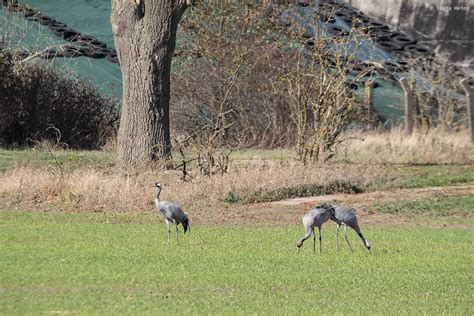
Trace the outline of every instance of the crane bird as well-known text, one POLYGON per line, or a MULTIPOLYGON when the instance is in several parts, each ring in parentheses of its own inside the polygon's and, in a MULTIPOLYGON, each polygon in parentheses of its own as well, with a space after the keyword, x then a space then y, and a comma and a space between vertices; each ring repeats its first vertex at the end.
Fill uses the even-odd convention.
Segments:
POLYGON ((335 222, 337 226, 336 235, 336 242, 337 252, 339 252, 339 240, 338 235, 340 226, 343 225, 344 233, 344 237, 348 245, 352 252, 354 252, 348 240, 347 235, 346 226, 351 227, 359 236, 362 241, 365 248, 370 252, 371 247, 368 241, 364 237, 361 232, 356 215, 353 209, 346 207, 338 205, 333 204, 331 205, 334 210, 334 216, 330 218, 335 222))
POLYGON ((327 204, 323 204, 315 208, 309 210, 303 217, 302 221, 305 228, 306 232, 305 236, 298 241, 297 244, 298 252, 303 245, 304 241, 313 235, 313 251, 316 252, 316 237, 314 231, 314 227, 317 226, 319 231, 320 254, 322 254, 322 245, 321 230, 321 226, 330 219, 334 219, 334 209, 331 205, 327 204))
POLYGON ((167 201, 160 201, 160 194, 162 189, 162 185, 157 181, 154 186, 158 189, 158 192, 155 199, 155 204, 157 208, 161 213, 164 217, 168 230, 168 243, 170 243, 170 222, 175 224, 176 230, 176 238, 179 245, 178 234, 178 225, 182 224, 184 231, 184 235, 188 229, 189 225, 189 220, 187 215, 182 209, 182 208, 175 204, 167 201))

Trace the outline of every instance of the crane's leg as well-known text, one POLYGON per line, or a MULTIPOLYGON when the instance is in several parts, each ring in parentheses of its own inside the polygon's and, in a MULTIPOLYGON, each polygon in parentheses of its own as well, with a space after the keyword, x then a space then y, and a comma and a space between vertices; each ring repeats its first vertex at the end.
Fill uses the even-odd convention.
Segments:
POLYGON ((316 249, 316 244, 315 246, 316 241, 314 231, 314 227, 312 227, 313 241, 313 253, 315 253, 316 249))
POLYGON ((175 224, 176 232, 176 237, 178 245, 179 245, 178 232, 178 223, 175 224))
POLYGON ((339 241, 338 234, 340 226, 341 225, 337 223, 336 226, 337 226, 336 233, 336 245, 337 253, 339 253, 339 241))
POLYGON ((347 237, 346 224, 342 224, 344 225, 343 229, 344 227, 344 237, 351 251, 353 252, 353 250, 349 242, 347 237))
POLYGON ((318 227, 319 231, 319 235, 320 251, 320 255, 322 255, 322 240, 321 231, 321 227, 318 227))
POLYGON ((168 244, 170 244, 170 224, 168 220, 166 219, 165 218, 166 225, 167 223, 168 235, 168 244))

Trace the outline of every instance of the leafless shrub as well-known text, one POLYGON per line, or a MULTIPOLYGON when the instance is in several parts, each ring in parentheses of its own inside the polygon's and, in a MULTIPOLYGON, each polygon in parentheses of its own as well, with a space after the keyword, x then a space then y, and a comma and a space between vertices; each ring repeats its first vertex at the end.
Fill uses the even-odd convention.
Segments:
POLYGON ((465 117, 465 103, 459 83, 459 79, 463 76, 458 67, 450 63, 442 56, 437 57, 422 57, 411 59, 409 63, 412 75, 416 80, 417 87, 414 108, 414 115, 415 127, 424 131, 437 127, 452 131, 456 131, 465 126, 466 122, 465 117))
MULTIPOLYGON (((269 62, 264 53, 273 49, 279 33, 272 30, 267 20, 261 17, 268 8, 264 1, 246 5, 237 5, 231 1, 202 3, 195 10, 189 11, 183 23, 183 28, 193 36, 177 49, 184 67, 175 74, 173 88, 172 127, 176 134, 190 135, 201 126, 213 126, 221 113, 226 113, 226 124, 233 122, 232 127, 228 128, 221 139, 222 141, 228 137, 241 139, 239 144, 244 147, 270 147, 287 146, 293 144, 292 133, 295 127, 288 123, 288 111, 282 100, 273 93, 270 82, 273 76, 269 62), (187 63, 186 56, 198 57, 187 63)), ((236 143, 233 138, 230 143, 236 143)))
POLYGON ((173 95, 174 101, 172 126, 177 134, 189 135, 203 126, 212 126, 221 113, 226 113, 226 120, 233 123, 224 134, 222 140, 231 135, 242 135, 240 145, 244 147, 276 147, 297 145, 301 161, 325 161, 332 156, 332 149, 340 140, 339 135, 360 108, 356 99, 347 86, 361 78, 364 73, 346 79, 350 65, 356 63, 354 57, 361 40, 361 32, 333 36, 322 33, 312 39, 313 53, 300 51, 301 45, 284 44, 296 41, 303 43, 301 31, 275 28, 278 13, 278 7, 269 5, 268 1, 258 1, 252 4, 238 5, 231 1, 203 3, 184 20, 182 27, 194 34, 194 41, 190 39, 178 49, 180 57, 193 56, 195 62, 182 61, 183 70, 176 73, 173 95))
POLYGON ((201 126, 197 126, 197 130, 187 135, 176 138, 174 148, 176 148, 181 158, 179 164, 175 166, 176 169, 181 170, 182 174, 181 180, 185 181, 189 178, 193 177, 190 169, 194 161, 201 175, 208 176, 218 174, 222 175, 228 172, 230 167, 230 155, 238 145, 239 140, 237 135, 229 136, 226 135, 233 126, 235 122, 227 122, 227 117, 225 117, 233 111, 229 110, 221 113, 206 125, 201 126))
MULTIPOLYGON (((368 67, 352 77, 348 76, 350 67, 356 63, 357 50, 364 36, 359 32, 355 31, 342 35, 328 35, 319 27, 315 26, 315 35, 307 40, 312 50, 310 54, 304 49, 292 52, 285 50, 279 51, 287 62, 276 64, 274 73, 278 73, 277 90, 283 92, 281 96, 288 104, 293 122, 296 126, 298 158, 304 162, 325 162, 334 155, 334 148, 342 141, 341 134, 350 122, 363 119, 367 116, 361 113, 365 109, 349 87, 371 71, 374 67, 368 67)), ((292 35, 297 38, 304 35, 295 30, 292 35)))

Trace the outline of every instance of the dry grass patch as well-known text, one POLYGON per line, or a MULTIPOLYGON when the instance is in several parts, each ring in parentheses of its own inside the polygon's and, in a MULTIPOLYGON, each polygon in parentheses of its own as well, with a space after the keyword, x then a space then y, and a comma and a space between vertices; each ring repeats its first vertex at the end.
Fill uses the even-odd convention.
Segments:
POLYGON ((447 132, 440 129, 432 129, 425 132, 417 131, 409 136, 405 135, 402 129, 394 128, 385 132, 375 131, 350 135, 352 138, 347 141, 339 148, 337 158, 369 163, 413 164, 470 164, 474 163, 474 147, 470 142, 469 133, 465 130, 458 132, 447 132))
MULTIPOLYGON (((389 178, 388 172, 385 168, 345 164, 335 164, 316 167, 305 167, 300 163, 292 161, 258 161, 251 161, 233 167, 230 173, 222 176, 204 177, 195 178, 190 182, 181 182, 179 172, 166 170, 146 171, 136 175, 124 177, 110 172, 84 168, 68 171, 63 171, 26 167, 21 167, 5 172, 1 177, 0 195, 10 208, 29 209, 33 208, 44 209, 56 209, 70 211, 92 211, 135 212, 149 213, 154 210, 153 201, 155 190, 151 185, 156 181, 161 181, 165 188, 162 193, 162 198, 176 202, 185 208, 195 218, 200 218, 203 222, 212 221, 213 216, 227 209, 228 204, 224 201, 230 192, 240 196, 250 196, 256 192, 260 193, 292 191, 296 188, 319 185, 323 186, 329 183, 346 183, 358 188, 362 191, 370 190, 384 182, 389 178)), ((297 194, 306 194, 297 190, 297 194)))

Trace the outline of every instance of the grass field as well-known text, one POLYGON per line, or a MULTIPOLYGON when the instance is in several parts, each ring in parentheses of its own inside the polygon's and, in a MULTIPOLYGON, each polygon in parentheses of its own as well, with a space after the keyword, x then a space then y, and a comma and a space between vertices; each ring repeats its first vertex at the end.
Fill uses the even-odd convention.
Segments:
POLYGON ((114 153, 107 151, 86 151, 64 150, 54 150, 50 151, 45 149, 22 149, 14 150, 0 149, 0 172, 2 172, 13 169, 17 167, 22 167, 27 166, 35 168, 54 168, 59 166, 64 169, 68 170, 80 168, 93 168, 97 169, 107 167, 113 164, 114 160, 114 153))
POLYGON ((474 236, 473 230, 420 228, 403 226, 362 226, 364 233, 372 245, 372 254, 366 253, 353 231, 348 235, 356 251, 353 255, 345 246, 339 255, 335 254, 334 224, 323 226, 323 255, 313 254, 311 238, 307 241, 300 254, 296 253, 295 241, 304 234, 301 226, 254 227, 250 226, 191 226, 191 233, 182 238, 178 247, 175 240, 167 246, 165 226, 161 220, 151 215, 98 214, 90 213, 53 213, 1 211, 0 216, 0 242, 2 246, 0 265, 0 313, 5 314, 75 313, 80 314, 161 314, 165 313, 234 314, 370 313, 387 314, 413 313, 440 314, 472 314, 474 310, 474 255, 472 251, 474 236))
POLYGON ((474 165, 406 165, 402 166, 393 166, 392 168, 394 173, 398 175, 398 177, 393 184, 393 186, 397 186, 405 188, 414 188, 429 187, 446 186, 469 183, 474 183, 474 165))
POLYGON ((470 195, 464 196, 440 197, 432 199, 401 200, 394 202, 380 204, 376 203, 371 206, 369 210, 385 213, 414 214, 419 214, 433 216, 448 216, 453 214, 464 215, 471 215, 474 211, 474 196, 470 195))

